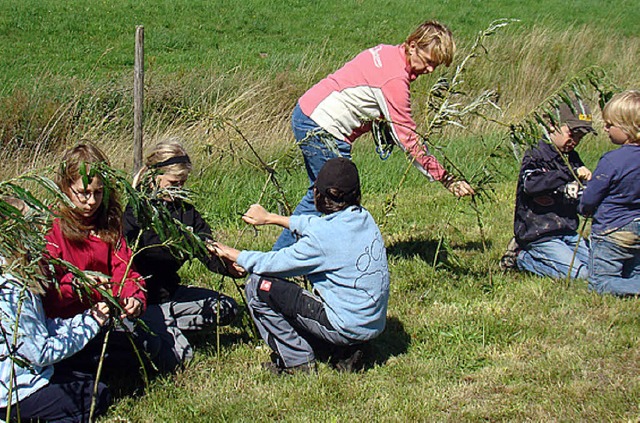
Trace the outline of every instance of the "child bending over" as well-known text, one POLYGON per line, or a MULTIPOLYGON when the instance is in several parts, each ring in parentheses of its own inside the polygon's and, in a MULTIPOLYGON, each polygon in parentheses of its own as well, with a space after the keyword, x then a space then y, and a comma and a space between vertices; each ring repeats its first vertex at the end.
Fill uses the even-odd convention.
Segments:
POLYGON ((589 247, 577 232, 579 221, 577 209, 581 188, 580 183, 591 180, 591 172, 585 166, 575 149, 585 135, 593 131, 591 113, 588 107, 575 99, 572 109, 564 102, 556 109, 555 119, 557 123, 545 138, 525 153, 517 182, 516 203, 514 217, 514 238, 501 262, 501 267, 518 269, 553 278, 565 278, 569 273, 571 278, 587 279, 589 247))

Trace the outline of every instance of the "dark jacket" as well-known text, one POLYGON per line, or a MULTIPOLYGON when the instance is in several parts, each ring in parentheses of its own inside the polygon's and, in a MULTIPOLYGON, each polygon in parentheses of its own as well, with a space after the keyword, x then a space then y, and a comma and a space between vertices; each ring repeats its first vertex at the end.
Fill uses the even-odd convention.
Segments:
MULTIPOLYGON (((134 262, 137 271, 146 278, 146 285, 148 292, 148 304, 156 304, 169 301, 180 283, 178 271, 185 262, 185 258, 179 259, 174 256, 167 247, 160 246, 140 249, 154 245, 162 244, 160 237, 152 230, 145 230, 140 238, 134 262)), ((211 229, 194 206, 179 200, 164 203, 173 217, 185 225, 203 240, 212 240, 211 229)), ((124 234, 132 248, 141 229, 131 206, 127 206, 123 219, 124 234)), ((201 261, 213 272, 228 275, 225 265, 217 256, 211 255, 208 259, 201 261)))
MULTIPOLYGON (((565 184, 575 181, 575 178, 555 146, 541 139, 537 146, 527 151, 523 159, 517 185, 516 204, 514 222, 514 233, 519 246, 524 247, 531 242, 547 240, 557 236, 576 234, 579 220, 577 212, 578 199, 568 198, 565 194, 565 184)), ((563 155, 568 161, 574 171, 584 165, 578 154, 573 151, 563 155)))

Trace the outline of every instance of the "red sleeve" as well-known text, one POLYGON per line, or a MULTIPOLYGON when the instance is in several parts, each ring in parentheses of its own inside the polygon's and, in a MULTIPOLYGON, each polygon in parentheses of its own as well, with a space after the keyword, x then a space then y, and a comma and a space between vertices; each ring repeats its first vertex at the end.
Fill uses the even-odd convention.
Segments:
POLYGON ((144 279, 133 268, 128 266, 132 257, 132 253, 123 236, 118 243, 119 248, 112 249, 111 266, 111 273, 113 285, 112 289, 114 296, 122 298, 132 297, 142 301, 143 311, 146 309, 146 296, 144 279), (127 274, 127 267, 129 269, 127 274))
POLYGON ((386 107, 385 118, 390 121, 393 133, 403 149, 415 158, 415 164, 429 177, 434 180, 440 181, 447 173, 443 166, 439 163, 435 156, 429 154, 427 147, 421 144, 419 139, 415 132, 416 125, 411 115, 410 93, 408 80, 397 79, 393 79, 383 86, 382 90, 386 103, 386 107))
MULTIPOLYGON (((80 313, 88 308, 94 303, 101 300, 101 295, 93 289, 88 299, 85 293, 82 299, 73 285, 73 274, 69 272, 65 266, 53 264, 54 275, 53 276, 57 284, 53 284, 48 289, 44 298, 44 307, 48 317, 57 317, 68 318, 80 313)), ((46 247, 46 256, 51 258, 64 260, 73 263, 73 258, 68 256, 73 253, 65 249, 66 244, 60 228, 56 222, 45 238, 47 242, 46 247)))

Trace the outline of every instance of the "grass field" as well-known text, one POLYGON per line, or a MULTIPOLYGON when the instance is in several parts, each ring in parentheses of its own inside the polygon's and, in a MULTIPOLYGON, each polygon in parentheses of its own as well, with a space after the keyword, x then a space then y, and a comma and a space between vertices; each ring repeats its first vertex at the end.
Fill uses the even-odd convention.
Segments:
MULTIPOLYGON (((295 205, 307 185, 298 151, 284 157, 292 142, 288 121, 291 108, 303 91, 364 48, 379 43, 400 43, 421 20, 436 17, 453 28, 462 57, 477 33, 498 17, 521 19, 487 41, 488 55, 477 58, 465 76, 470 94, 489 87, 498 90, 502 111, 490 116, 503 123, 516 122, 572 76, 588 66, 600 65, 620 88, 640 87, 640 40, 635 29, 640 7, 635 1, 618 0, 606 5, 598 1, 564 2, 449 1, 425 3, 405 1, 165 1, 0 1, 0 134, 3 178, 53 163, 62 148, 89 137, 109 152, 116 166, 131 170, 131 91, 134 25, 145 25, 147 72, 145 135, 148 143, 164 133, 181 135, 197 165, 188 185, 197 193, 196 202, 223 242, 257 250, 268 250, 278 234, 275 229, 245 230, 237 215, 262 196, 267 174, 248 163, 256 163, 241 137, 227 123, 233 123, 267 162, 274 164, 288 201, 295 205)), ((497 263, 511 235, 515 184, 519 165, 505 142, 503 124, 473 120, 467 130, 447 129, 436 141, 441 151, 467 175, 490 161, 497 171, 492 195, 478 204, 479 218, 468 199, 457 200, 436 183, 430 184, 413 169, 401 186, 394 214, 387 219, 383 210, 390 195, 399 187, 407 162, 398 150, 384 163, 378 158, 368 137, 355 144, 354 157, 362 175, 365 206, 382 226, 392 272, 388 330, 370 346, 365 372, 342 375, 322 364, 317 375, 280 378, 264 373, 258 364, 268 358, 268 349, 238 328, 224 328, 220 355, 213 336, 198 339, 195 359, 184 372, 154 380, 147 390, 133 394, 116 391, 116 402, 103 421, 412 421, 637 421, 640 417, 640 305, 637 300, 601 297, 587 291, 585 281, 571 283, 500 271, 497 263)), ((596 126, 601 135, 585 139, 578 149, 591 170, 603 152, 611 149, 596 109, 596 126)), ((438 77, 453 71, 441 69, 412 86, 416 121, 424 126, 425 92, 438 77)), ((221 280, 195 263, 182 270, 185 280, 215 288, 221 280)), ((274 211, 282 197, 268 183, 261 202, 274 211)), ((238 297, 233 281, 224 280, 223 291, 238 297)))

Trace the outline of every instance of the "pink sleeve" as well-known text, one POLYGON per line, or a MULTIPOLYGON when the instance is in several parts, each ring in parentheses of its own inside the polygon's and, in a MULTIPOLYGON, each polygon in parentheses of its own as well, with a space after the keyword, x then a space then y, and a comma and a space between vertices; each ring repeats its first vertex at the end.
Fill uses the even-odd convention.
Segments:
POLYGON ((415 158, 415 163, 424 169, 428 175, 435 180, 440 181, 447 173, 443 166, 439 163, 435 156, 429 154, 427 147, 421 144, 419 139, 415 132, 416 125, 411 115, 410 93, 408 81, 396 79, 390 81, 381 88, 386 101, 386 108, 388 111, 388 116, 384 116, 391 122, 393 132, 396 137, 405 151, 415 158))
POLYGON ((134 297, 142 302, 143 310, 146 309, 146 295, 144 278, 131 267, 129 267, 132 257, 132 253, 123 236, 118 243, 119 248, 112 250, 111 266, 112 266, 111 272, 113 285, 113 295, 122 298, 134 297), (125 272, 128 270, 125 278, 125 272))

